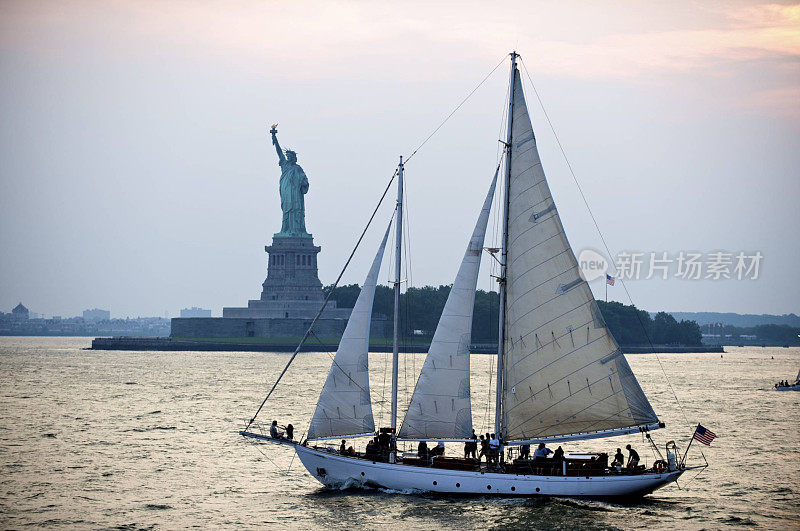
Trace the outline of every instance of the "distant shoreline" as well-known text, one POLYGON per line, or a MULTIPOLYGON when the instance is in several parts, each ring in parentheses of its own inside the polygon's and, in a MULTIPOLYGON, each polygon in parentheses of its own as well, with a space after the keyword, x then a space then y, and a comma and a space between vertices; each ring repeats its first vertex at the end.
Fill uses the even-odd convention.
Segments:
MULTIPOLYGON (((294 352, 298 343, 281 338, 276 338, 270 341, 246 341, 250 338, 215 340, 193 340, 166 338, 111 337, 107 338, 95 338, 89 350, 180 351, 242 351, 265 352, 294 352)), ((724 353, 723 346, 680 346, 654 345, 653 348, 646 346, 620 346, 625 354, 661 353, 724 353)), ((300 351, 304 352, 335 351, 338 345, 336 341, 319 343, 309 340, 300 351)), ((426 353, 430 344, 418 342, 401 344, 400 351, 410 353, 426 353)), ((496 354, 496 345, 472 345, 470 350, 471 354, 496 354)), ((370 352, 392 352, 392 345, 384 343, 370 345, 370 352)))

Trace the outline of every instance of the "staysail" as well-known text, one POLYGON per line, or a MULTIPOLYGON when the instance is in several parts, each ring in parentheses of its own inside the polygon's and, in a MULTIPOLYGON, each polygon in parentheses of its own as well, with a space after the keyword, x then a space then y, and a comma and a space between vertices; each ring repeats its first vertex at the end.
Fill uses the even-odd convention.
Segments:
POLYGON ((373 433, 375 428, 369 388, 368 355, 371 317, 377 280, 389 232, 388 227, 353 309, 335 355, 333 363, 323 388, 308 431, 308 439, 360 435, 373 433))
POLYGON ((475 292, 487 225, 497 179, 496 171, 436 329, 405 417, 399 432, 399 437, 405 439, 464 439, 472 436, 472 417, 470 395, 470 345, 475 292))
POLYGON ((579 435, 614 431, 641 426, 657 427, 658 419, 637 381, 619 347, 607 329, 588 284, 581 276, 577 261, 567 239, 543 171, 522 87, 519 71, 515 68, 508 214, 505 335, 503 365, 502 422, 505 441, 533 441, 544 438, 583 438, 579 435))

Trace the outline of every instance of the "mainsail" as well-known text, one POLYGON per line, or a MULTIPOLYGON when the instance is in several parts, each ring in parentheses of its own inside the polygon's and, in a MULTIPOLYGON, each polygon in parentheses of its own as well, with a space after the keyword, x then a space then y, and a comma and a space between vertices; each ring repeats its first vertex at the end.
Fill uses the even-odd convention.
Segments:
POLYGON ((399 434, 400 439, 463 439, 472 436, 472 417, 470 395, 470 345, 475 292, 488 219, 497 181, 496 171, 436 329, 399 434))
POLYGON ((355 304, 340 342, 331 368, 323 388, 308 431, 308 439, 361 435, 375 432, 369 387, 368 356, 371 317, 377 280, 389 232, 388 227, 386 232, 355 304))
POLYGON ((505 441, 530 441, 548 437, 565 438, 570 435, 589 434, 657 424, 658 419, 637 381, 619 347, 607 329, 588 284, 581 276, 577 261, 567 239, 543 171, 523 92, 519 71, 514 69, 513 112, 508 213, 505 334, 503 363, 502 422, 505 441))

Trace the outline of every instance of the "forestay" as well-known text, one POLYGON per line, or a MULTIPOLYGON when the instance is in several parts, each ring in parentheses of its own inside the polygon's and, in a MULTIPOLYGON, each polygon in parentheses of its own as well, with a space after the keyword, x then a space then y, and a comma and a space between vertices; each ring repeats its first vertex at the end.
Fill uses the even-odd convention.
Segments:
POLYGON ((502 422, 505 441, 519 441, 656 424, 658 419, 615 341, 607 329, 587 282, 582 279, 577 261, 567 239, 543 171, 523 92, 519 71, 515 69, 510 182, 509 186, 506 327, 504 351, 502 422))
POLYGON ((497 179, 496 171, 436 329, 399 434, 400 439, 463 439, 472 436, 472 419, 470 395, 470 348, 472 321, 476 285, 489 215, 497 179))
POLYGON ((335 355, 333 363, 323 388, 308 431, 308 439, 369 434, 375 431, 369 388, 368 355, 371 317, 377 280, 389 232, 388 227, 353 309, 335 355))

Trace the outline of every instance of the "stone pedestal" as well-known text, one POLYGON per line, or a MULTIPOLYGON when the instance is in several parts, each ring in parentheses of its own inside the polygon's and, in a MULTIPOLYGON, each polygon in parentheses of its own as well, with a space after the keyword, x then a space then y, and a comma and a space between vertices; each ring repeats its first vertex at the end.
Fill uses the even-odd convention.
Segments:
MULTIPOLYGON (((269 254, 267 276, 263 283, 260 299, 248 301, 248 306, 223 308, 223 318, 314 319, 324 300, 321 282, 318 277, 317 256, 322 248, 314 245, 313 236, 287 236, 275 235, 271 246, 265 246, 265 251, 269 254)), ((326 307, 323 317, 329 319, 348 319, 351 310, 337 308, 335 301, 330 301, 326 307)))
POLYGON ((262 286, 261 301, 285 300, 299 300, 322 301, 324 297, 322 290, 322 284, 318 277, 317 256, 322 248, 314 245, 313 237, 274 237, 271 246, 265 246, 265 250, 269 255, 267 276, 262 286))

